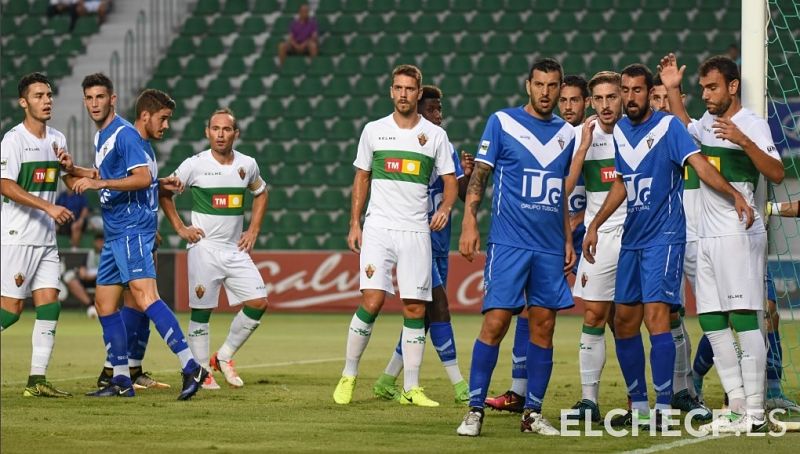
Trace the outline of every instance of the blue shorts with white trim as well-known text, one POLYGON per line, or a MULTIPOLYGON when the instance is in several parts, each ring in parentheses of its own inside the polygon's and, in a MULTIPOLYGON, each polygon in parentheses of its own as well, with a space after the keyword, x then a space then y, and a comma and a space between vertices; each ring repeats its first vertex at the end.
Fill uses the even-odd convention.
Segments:
POLYGON ((156 276, 153 254, 155 239, 155 233, 140 233, 121 237, 110 241, 106 241, 100 254, 97 281, 97 285, 124 285, 131 281, 144 278, 155 278, 156 276))
POLYGON ((685 244, 672 244, 632 250, 628 249, 621 249, 619 258, 614 301, 621 304, 660 302, 680 306, 682 302, 680 293, 683 276, 683 264, 685 244))

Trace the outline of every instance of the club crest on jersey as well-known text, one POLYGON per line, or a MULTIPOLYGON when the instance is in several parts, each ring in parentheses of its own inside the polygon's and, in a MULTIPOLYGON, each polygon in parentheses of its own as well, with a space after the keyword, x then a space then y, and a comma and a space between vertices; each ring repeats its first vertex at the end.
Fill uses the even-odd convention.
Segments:
POLYGON ((648 146, 648 149, 651 149, 653 144, 655 140, 655 137, 653 133, 650 133, 646 138, 646 142, 648 146))
POLYGON ((246 172, 243 166, 238 168, 238 173, 241 179, 244 180, 246 175, 246 172))
POLYGON ((565 145, 565 141, 562 135, 560 133, 557 137, 557 141, 559 145, 561 150, 563 150, 565 145))
POLYGON ((53 152, 57 154, 59 147, 58 149, 58 145, 54 140, 51 144, 51 146, 53 150, 53 152))
POLYGON ((15 283, 18 288, 22 286, 25 280, 25 276, 21 273, 18 273, 14 275, 14 277, 15 283))
POLYGON ((205 293, 205 288, 202 284, 198 284, 195 288, 195 293, 200 300, 201 300, 205 293))
POLYGON ((365 273, 368 279, 371 279, 374 274, 375 270, 375 269, 374 265, 370 264, 368 264, 365 268, 365 273))
POLYGON ((423 146, 426 144, 428 139, 424 133, 420 133, 417 137, 420 145, 423 146))
POLYGON ((588 276, 586 273, 582 273, 581 280, 581 285, 584 289, 588 281, 588 276))

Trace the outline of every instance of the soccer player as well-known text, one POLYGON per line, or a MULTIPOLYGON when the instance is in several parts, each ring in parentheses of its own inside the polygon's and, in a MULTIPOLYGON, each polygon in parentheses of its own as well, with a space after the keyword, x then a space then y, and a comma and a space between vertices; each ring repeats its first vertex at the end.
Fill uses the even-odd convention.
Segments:
POLYGON ((627 213, 623 228, 614 299, 616 305, 614 323, 617 355, 630 396, 632 410, 624 417, 631 420, 635 411, 642 423, 649 423, 650 415, 645 376, 645 355, 640 330, 643 320, 649 332, 651 345, 650 360, 656 397, 655 427, 662 428, 662 411, 670 408, 675 356, 675 347, 670 330, 670 307, 681 303, 680 294, 686 226, 681 200, 683 188, 683 167, 687 162, 695 168, 700 179, 734 200, 737 213, 751 223, 753 214, 743 197, 705 160, 679 120, 662 112, 655 112, 650 108, 649 101, 653 86, 653 76, 648 68, 640 64, 626 66, 621 75, 623 107, 627 116, 618 121, 614 129, 615 163, 616 177, 602 206, 589 226, 584 241, 584 259, 594 264, 598 241, 598 230, 627 198, 627 213))
MULTIPOLYGON (((267 308, 267 291, 262 277, 249 254, 258 236, 267 207, 268 195, 266 185, 253 158, 234 150, 233 145, 239 134, 237 121, 231 109, 223 108, 212 113, 206 126, 206 136, 210 143, 210 148, 183 161, 174 173, 186 187, 190 188, 193 201, 190 227, 184 224, 175 206, 172 193, 161 191, 160 202, 165 214, 179 236, 188 242, 188 283, 190 291, 189 303, 191 310, 188 341, 193 354, 202 365, 222 372, 229 385, 237 388, 245 385, 234 368, 233 356, 260 325, 260 320, 267 308), (228 336, 221 348, 210 357, 210 329, 209 322, 212 311, 218 306, 220 289, 223 285, 230 298, 229 305, 243 305, 232 322, 228 336), (249 228, 243 232, 244 206, 243 202, 246 189, 253 195, 253 210, 249 228)), ((220 389, 210 371, 203 385, 204 389, 220 389)))
POLYGON ((718 374, 729 401, 730 413, 701 427, 705 430, 717 430, 722 433, 766 430, 763 383, 765 379, 767 354, 758 319, 758 311, 763 310, 764 300, 767 236, 764 218, 766 198, 766 179, 775 184, 781 183, 784 176, 783 164, 773 142, 767 121, 741 105, 739 94, 741 80, 736 62, 725 56, 711 57, 700 65, 699 80, 707 111, 700 120, 692 121, 677 100, 679 96, 678 88, 685 66, 679 68, 673 53, 660 60, 661 75, 668 92, 673 113, 687 125, 689 132, 701 146, 703 155, 719 169, 745 197, 750 210, 756 212, 753 226, 743 224, 734 213, 730 200, 706 185, 701 183, 701 215, 698 227, 697 303, 701 326, 711 345, 718 374), (739 361, 731 328, 737 332, 742 356, 739 361))
POLYGON ((438 231, 445 227, 458 192, 449 140, 444 130, 427 120, 418 113, 417 105, 422 94, 422 73, 414 65, 400 65, 393 70, 390 94, 394 104, 394 112, 384 118, 368 123, 362 132, 354 165, 356 169, 352 194, 350 229, 347 242, 351 250, 360 254, 360 287, 363 297, 362 302, 350 323, 347 341, 345 368, 333 394, 334 402, 349 405, 356 382, 359 361, 368 343, 374 322, 384 302, 386 294, 394 292, 391 276, 392 269, 396 264, 398 285, 403 304, 404 323, 402 337, 404 391, 400 396, 400 403, 430 407, 440 405, 425 395, 419 384, 419 373, 425 345, 424 319, 426 302, 431 300, 431 269, 432 257, 430 231, 438 231), (441 204, 432 217, 428 217, 428 184, 437 175, 442 178, 444 185, 441 204), (362 233, 360 218, 369 188, 370 200, 362 233))
MULTIPOLYGON (((431 232, 432 260, 432 301, 426 305, 425 325, 434 346, 454 388, 456 403, 466 403, 469 399, 468 385, 462 376, 457 361, 455 341, 449 312, 446 288, 451 229, 450 221, 442 230, 431 232)), ((373 386, 373 392, 377 397, 389 400, 396 400, 400 393, 395 381, 403 367, 402 342, 398 342, 391 359, 384 372, 373 386)), ((417 112, 427 120, 438 126, 442 124, 442 92, 437 86, 424 85, 417 112)), ((473 155, 464 152, 460 160, 455 147, 450 143, 455 172, 459 187, 459 197, 464 200, 468 181, 474 166, 473 155)), ((428 209, 429 219, 437 211, 443 196, 444 183, 438 176, 428 187, 429 204, 428 209)))
POLYGON ((126 329, 117 304, 122 294, 124 285, 128 285, 138 308, 145 312, 169 347, 178 357, 182 366, 183 384, 178 400, 189 400, 200 388, 208 373, 194 358, 175 316, 158 294, 153 257, 157 218, 159 185, 168 190, 180 189, 180 181, 176 178, 157 179, 157 166, 150 140, 161 140, 176 104, 169 96, 158 90, 146 89, 138 97, 136 103, 136 123, 132 125, 118 116, 109 117, 97 136, 97 149, 95 160, 101 179, 85 177, 73 182, 73 188, 78 194, 91 190, 98 190, 104 223, 105 243, 101 253, 96 292, 96 304, 106 343, 110 353, 114 376, 107 387, 87 394, 96 397, 133 397, 134 391, 128 367, 128 346, 126 329))
MULTIPOLYGON (((570 417, 584 419, 586 413, 590 413, 592 421, 599 422, 601 418, 598 402, 599 384, 606 357, 605 340, 605 326, 611 314, 623 226, 627 210, 620 205, 598 231, 598 248, 593 263, 583 259, 579 262, 576 280, 572 294, 584 300, 584 320, 580 339, 579 356, 582 390, 582 398, 572 408, 578 410, 570 417)), ((591 95, 591 104, 597 115, 588 121, 580 128, 576 128, 576 141, 579 145, 572 162, 566 189, 581 174, 586 184, 586 212, 585 223, 591 224, 607 195, 616 176, 614 164, 614 128, 622 113, 622 100, 619 73, 604 71, 593 76, 587 85, 591 95)))
MULTIPOLYGON (((527 346, 529 342, 529 324, 526 311, 522 311, 516 318, 516 322, 512 354, 512 380, 510 389, 498 396, 488 397, 485 402, 487 406, 496 410, 522 413, 525 400, 524 396, 527 388, 527 346)), ((587 103, 589 102, 589 91, 587 87, 587 82, 582 76, 574 75, 566 75, 562 84, 558 102, 558 106, 561 117, 578 130, 584 122, 587 103)), ((584 219, 586 204, 586 191, 582 175, 570 193, 569 200, 570 227, 572 233, 573 247, 576 253, 576 261, 578 261, 585 230, 584 219)))
POLYGON ((49 80, 42 73, 32 73, 21 78, 18 84, 18 103, 24 111, 24 120, 5 134, 0 145, 0 191, 5 199, 1 205, 2 253, 0 259, 2 263, 0 295, 0 331, 5 330, 19 320, 25 298, 32 297, 37 319, 33 325, 31 366, 27 384, 23 392, 24 397, 71 397, 70 393, 60 390, 46 380, 46 371, 53 351, 56 329, 61 307, 58 299, 60 266, 56 240, 56 223, 62 226, 75 218, 70 210, 55 204, 59 170, 65 170, 63 157, 67 146, 64 134, 46 125, 52 116, 53 94, 49 80))
MULTIPOLYGON (((684 322, 685 288, 681 287, 682 306, 671 306, 670 319, 671 332, 676 348, 676 355, 673 382, 673 397, 671 407, 687 412, 695 410, 702 410, 694 415, 694 419, 700 421, 709 421, 712 417, 710 410, 698 399, 697 392, 692 383, 691 348, 691 341, 684 322)), ((685 166, 684 171, 684 182, 683 205, 686 221, 686 243, 683 267, 683 272, 686 279, 681 283, 689 282, 692 292, 696 292, 697 246, 697 229, 700 206, 699 180, 695 171, 691 166, 685 166)), ((661 80, 660 75, 656 74, 654 78, 654 87, 650 98, 651 104, 655 110, 671 113, 666 87, 661 80)), ((679 86, 681 104, 686 100, 680 85, 679 86)))
POLYGON ((482 137, 468 190, 459 248, 463 256, 471 261, 479 251, 480 241, 477 223, 477 213, 489 173, 494 169, 495 190, 492 201, 492 214, 484 279, 485 295, 482 310, 485 318, 473 348, 470 378, 470 408, 457 430, 458 435, 478 436, 481 432, 486 394, 497 359, 500 345, 514 315, 527 308, 530 328, 527 350, 527 386, 520 431, 552 435, 560 434, 542 415, 542 406, 553 366, 553 346, 552 339, 557 311, 574 305, 564 274, 571 272, 575 259, 570 233, 569 214, 564 202, 564 180, 567 176, 574 146, 574 128, 553 113, 561 89, 563 70, 557 61, 546 58, 535 61, 524 83, 530 99, 528 105, 497 111, 490 116, 482 137))
MULTIPOLYGON (((150 388, 165 389, 171 387, 167 384, 159 382, 142 370, 142 363, 150 335, 150 320, 144 312, 138 308, 128 288, 123 291, 123 305, 120 313, 126 329, 128 348, 129 373, 135 389, 146 389, 150 388)), ((117 99, 112 81, 102 73, 97 73, 86 76, 82 82, 82 87, 84 95, 84 104, 90 117, 98 129, 95 135, 95 146, 97 152, 102 146, 108 152, 117 146, 116 139, 122 140, 123 135, 116 134, 104 143, 99 142, 100 133, 106 128, 118 117, 115 112, 117 99)), ((113 376, 113 369, 110 357, 107 357, 105 365, 99 376, 97 383, 98 388, 104 388, 108 386, 113 376)), ((95 272, 95 287, 97 277, 95 272)))

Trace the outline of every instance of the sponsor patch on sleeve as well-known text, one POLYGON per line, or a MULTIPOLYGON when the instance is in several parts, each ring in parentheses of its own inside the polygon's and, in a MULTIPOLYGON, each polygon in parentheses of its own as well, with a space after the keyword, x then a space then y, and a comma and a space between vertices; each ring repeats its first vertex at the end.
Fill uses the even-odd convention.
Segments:
POLYGON ((483 140, 480 145, 478 154, 481 155, 487 155, 490 144, 490 141, 486 140, 483 140))

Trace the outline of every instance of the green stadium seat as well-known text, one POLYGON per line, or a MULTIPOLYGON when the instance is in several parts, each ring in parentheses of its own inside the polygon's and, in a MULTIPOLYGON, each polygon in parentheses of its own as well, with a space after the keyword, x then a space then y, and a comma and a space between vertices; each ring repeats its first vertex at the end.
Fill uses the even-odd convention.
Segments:
POLYGON ((246 35, 250 36, 260 34, 264 32, 269 29, 268 28, 262 16, 255 15, 251 15, 245 19, 239 31, 241 35, 246 35))
POLYGON ((4 35, 11 36, 9 35, 15 34, 15 30, 17 27, 17 22, 13 16, 7 15, 0 15, 0 30, 2 30, 4 35))
MULTIPOLYGON (((549 24, 541 24, 543 29, 549 29, 551 33, 558 34, 566 33, 575 29, 576 17, 574 13, 562 10, 555 17, 549 24)), ((533 18, 535 23, 537 18, 533 18)))
POLYGON ((34 16, 27 16, 18 25, 13 28, 3 30, 4 34, 11 32, 12 33, 25 36, 39 36, 44 28, 44 17, 34 16))
POLYGON ((338 163, 342 156, 341 150, 337 144, 328 142, 325 142, 318 147, 315 153, 314 158, 315 161, 325 164, 329 164, 338 163))
POLYGON ((462 76, 471 74, 473 71, 473 66, 471 58, 469 55, 455 55, 446 68, 447 74, 450 76, 462 76))
POLYGON ((321 140, 326 137, 327 131, 324 120, 312 118, 304 125, 300 133, 299 137, 305 140, 321 140))
POLYGON ((485 45, 480 35, 478 34, 467 34, 461 38, 458 43, 458 50, 459 54, 464 55, 474 55, 478 53, 483 52, 485 45))
POLYGON ((499 57, 495 55, 483 55, 478 61, 475 65, 475 74, 490 76, 497 73, 497 68, 502 67, 499 57))
MULTIPOLYGON (((316 14, 320 16, 328 15, 342 11, 342 3, 338 0, 327 0, 319 3, 316 9, 316 14)), ((372 11, 376 11, 375 5, 372 9, 372 11)), ((392 0, 385 0, 390 1, 392 0)))
POLYGON ((285 14, 278 17, 273 24, 272 29, 275 33, 275 37, 283 39, 288 33, 291 25, 294 19, 294 14, 295 10, 290 14, 285 14))
POLYGON ((154 73, 154 76, 159 77, 174 77, 180 75, 182 72, 182 68, 179 59, 168 55, 162 59, 158 64, 154 73))
POLYGON ((355 55, 346 55, 340 59, 336 66, 334 70, 334 74, 338 75, 347 76, 353 76, 359 74, 361 70, 361 65, 359 57, 355 55))
POLYGON ((324 213, 314 213, 309 216, 306 222, 305 232, 313 234, 324 234, 330 232, 331 222, 331 218, 328 214, 324 213))
POLYGON ((423 11, 425 9, 422 4, 422 0, 401 0, 396 2, 395 7, 395 11, 403 13, 415 13, 419 11, 423 11))
POLYGON ((281 117, 284 113, 285 109, 280 99, 273 97, 268 97, 260 106, 258 110, 258 116, 268 119, 273 119, 281 117))
MULTIPOLYGON (((319 187, 325 185, 329 177, 329 175, 325 166, 321 164, 318 164, 314 159, 314 164, 308 167, 303 174, 303 185, 311 187, 319 187)), ((306 160, 313 159, 313 156, 306 156, 306 160)))
MULTIPOLYGON (((485 114, 481 116, 481 120, 478 124, 482 127, 485 126, 486 118, 489 114, 500 110, 508 107, 520 105, 527 103, 527 101, 518 103, 516 102, 509 103, 507 98, 495 97, 490 97, 486 103, 483 110, 485 114)), ((524 95, 525 93, 524 89, 519 92, 524 95)))
POLYGON ((600 71, 609 70, 615 70, 615 66, 613 60, 609 55, 605 54, 595 54, 590 60, 589 64, 588 69, 585 74, 594 74, 600 71))
POLYGON ((698 28, 694 31, 690 31, 688 35, 686 35, 682 42, 680 49, 682 52, 692 54, 701 54, 705 52, 710 48, 710 44, 705 32, 704 32, 702 28, 698 28))
POLYGON ((277 221, 274 232, 288 235, 295 234, 302 231, 304 223, 299 213, 287 212, 280 216, 277 221))
MULTIPOLYGON (((635 5, 629 5, 632 7, 639 7, 643 8, 645 13, 657 12, 666 11, 670 9, 670 0, 635 0, 636 4, 635 5)), ((698 3, 694 2, 695 7, 698 3)))
POLYGON ((235 39, 228 52, 229 55, 244 56, 249 56, 255 54, 256 49, 256 45, 254 39, 250 36, 244 35, 240 35, 235 39))
POLYGON ((334 67, 333 58, 329 56, 318 56, 313 59, 307 69, 307 75, 319 78, 320 77, 325 77, 331 75, 334 71, 334 67))
MULTIPOLYGON (((721 17, 717 23, 718 27, 722 30, 733 32, 737 31, 741 29, 741 11, 735 10, 726 10, 721 17)), ((797 7, 800 9, 800 6, 797 7)))
POLYGON ((278 186, 290 186, 299 184, 302 180, 300 172, 297 166, 291 165, 284 165, 279 168, 273 168, 271 178, 271 184, 278 186))
MULTIPOLYGON (((522 88, 521 76, 525 74, 530 68, 526 68, 523 72, 518 75, 503 75, 498 78, 495 83, 492 92, 493 94, 506 97, 515 95, 521 92, 522 88)), ((475 112, 475 116, 479 115, 479 112, 475 112)))
POLYGON ((345 118, 350 120, 366 116, 368 112, 368 107, 365 98, 351 97, 338 112, 338 116, 341 118, 345 118))
POLYGON ((718 31, 710 41, 710 49, 713 54, 720 54, 724 52, 731 44, 739 44, 740 40, 737 38, 737 34, 732 33, 724 31, 718 31))
POLYGON ((28 55, 38 57, 42 57, 50 55, 54 55, 56 52, 56 45, 52 36, 44 35, 36 39, 33 43, 28 50, 28 55))
POLYGON ((672 33, 662 33, 658 38, 654 39, 652 49, 656 53, 655 57, 660 59, 664 55, 670 52, 674 52, 680 49, 681 44, 677 35, 672 33))
POLYGON ((26 38, 22 36, 12 36, 8 41, 3 47, 3 52, 12 55, 22 55, 26 54, 29 50, 29 46, 28 42, 26 38))
POLYGON ((349 14, 342 14, 330 25, 330 32, 336 34, 347 34, 352 32, 358 30, 358 22, 355 15, 349 14))
MULTIPOLYGON (((323 85, 321 79, 317 77, 306 76, 300 83, 297 88, 296 93, 297 96, 311 97, 320 95, 323 91, 323 85)), ((307 114, 310 114, 310 109, 309 107, 307 114)))
POLYGON ((653 50, 653 44, 651 40, 651 36, 649 34, 639 33, 630 36, 623 46, 623 51, 627 54, 639 54, 653 50))
POLYGON ((192 16, 187 19, 183 26, 181 31, 181 35, 188 37, 192 37, 204 35, 209 29, 208 23, 204 17, 200 16, 192 16))
MULTIPOLYGON (((278 0, 258 0, 253 3, 251 12, 258 15, 263 14, 271 14, 281 10, 278 0)), ((292 12, 296 12, 296 8, 295 10, 292 12)))
MULTIPOLYGON (((289 198, 287 193, 284 188, 279 187, 269 188, 269 211, 282 210, 288 208, 289 204, 289 198)), ((272 184, 271 176, 262 174, 262 178, 264 178, 268 185, 272 184)))
MULTIPOLYGON (((455 108, 445 111, 444 114, 447 117, 452 117, 460 119, 470 119, 482 114, 480 103, 477 97, 467 96, 462 96, 462 98, 455 108)), ((445 94, 445 99, 448 99, 447 94, 445 94)))
POLYGON ((491 92, 491 87, 489 78, 481 75, 475 74, 469 80, 465 86, 463 93, 468 96, 481 96, 491 92))
POLYGON ((390 73, 392 69, 389 64, 385 56, 381 55, 372 55, 362 67, 360 73, 363 76, 369 76, 373 77, 385 75, 390 73))
POLYGON ((226 14, 231 15, 238 15, 246 12, 249 8, 249 4, 248 0, 225 0, 225 5, 222 11, 226 14))
POLYGON ((679 32, 685 29, 689 21, 685 11, 672 10, 668 12, 665 18, 661 22, 660 29, 662 32, 662 36, 668 32, 679 32))
POLYGON ((293 210, 304 211, 310 210, 314 208, 316 204, 316 196, 312 190, 307 188, 301 188, 296 190, 289 199, 289 208, 293 210))
POLYGON ((317 201, 317 209, 332 211, 346 208, 349 204, 349 198, 343 195, 341 191, 337 189, 327 189, 321 193, 317 201))
MULTIPOLYGON (((303 119, 310 116, 312 109, 308 99, 302 98, 295 98, 288 104, 283 116, 290 119, 303 119)), ((320 82, 316 79, 311 79, 307 78, 302 82, 304 83, 308 81, 313 82, 320 82)), ((301 89, 303 84, 301 82, 301 89)))
POLYGON ((173 40, 167 52, 168 55, 174 57, 182 57, 188 55, 192 55, 195 51, 195 45, 191 37, 187 36, 179 36, 173 40))
POLYGON ((186 99, 191 97, 199 93, 199 88, 197 82, 198 81, 190 76, 180 78, 175 84, 170 93, 174 97, 180 100, 186 99))
POLYGON ((250 74, 253 76, 267 76, 275 74, 278 70, 275 61, 274 54, 269 55, 263 54, 254 61, 252 66, 250 69, 250 74))
POLYGON ((526 12, 531 10, 531 2, 528 0, 506 0, 506 11, 510 13, 515 13, 526 12))
POLYGON ((373 47, 372 52, 376 54, 383 55, 387 55, 392 54, 398 52, 401 48, 400 42, 399 38, 395 35, 389 34, 387 33, 380 37, 373 47))
POLYGON ((258 96, 264 94, 266 91, 265 87, 261 78, 256 75, 252 75, 246 78, 239 89, 239 96, 258 96))
POLYGON ((457 119, 452 119, 447 121, 445 129, 447 131, 448 137, 451 141, 456 142, 462 142, 469 138, 470 134, 470 129, 468 124, 465 120, 457 119))
POLYGON ((258 157, 259 151, 256 145, 252 143, 240 142, 234 148, 241 153, 251 157, 258 157))
POLYGON ((243 58, 239 56, 231 54, 226 58, 221 67, 219 71, 218 75, 228 77, 230 78, 239 76, 247 73, 247 67, 243 58))
POLYGON ((221 98, 229 95, 233 93, 229 78, 222 76, 211 81, 206 89, 204 96, 215 98, 221 98))
POLYGON ((306 233, 300 236, 295 242, 293 246, 293 250, 316 250, 320 249, 320 245, 318 241, 315 236, 306 233))
POLYGON ((397 13, 387 20, 386 22, 384 31, 389 34, 401 34, 411 32, 416 32, 415 24, 412 23, 411 18, 407 14, 397 13))
POLYGON ((322 249, 326 250, 339 251, 348 249, 347 243, 346 236, 338 235, 333 235, 326 238, 322 243, 322 249))
POLYGON ((344 187, 348 187, 352 185, 354 176, 354 168, 350 163, 345 164, 343 163, 335 168, 331 173, 331 177, 328 183, 329 186, 344 187))
MULTIPOLYGON (((703 0, 703 2, 698 2, 697 6, 699 6, 701 10, 715 12, 720 11, 726 9, 729 5, 727 0, 703 0)), ((729 3, 734 3, 733 1, 729 3)))
POLYGON ((623 40, 621 35, 617 33, 605 33, 601 38, 597 44, 597 51, 604 53, 616 53, 620 51, 624 47, 623 40))
POLYGON ((357 35, 351 39, 347 46, 347 51, 353 55, 361 55, 369 53, 373 50, 374 44, 371 38, 367 36, 363 35, 357 35))
POLYGON ((146 84, 147 88, 152 88, 160 90, 166 92, 170 92, 171 88, 167 80, 167 78, 163 77, 154 77, 146 84))
POLYGON ((458 0, 460 1, 451 2, 451 11, 455 11, 463 13, 467 13, 478 10, 478 0, 458 0))
POLYGON ((633 20, 631 14, 626 11, 615 11, 607 18, 605 26, 605 31, 608 33, 621 33, 630 30, 634 28, 633 20))
POLYGON ((196 15, 208 15, 216 13, 221 10, 220 1, 218 0, 199 0, 195 8, 194 13, 196 15))
POLYGON ((334 140, 347 140, 353 137, 358 136, 353 126, 353 121, 345 119, 340 119, 335 121, 331 127, 328 138, 334 140))
POLYGON ((325 89, 325 95, 334 97, 343 96, 350 94, 350 79, 346 76, 334 76, 329 82, 325 89))
POLYGON ((22 16, 26 15, 29 11, 29 3, 22 1, 8 1, 4 2, 3 1, 2 10, 3 15, 14 16, 22 16))
POLYGON ((542 50, 540 41, 538 39, 536 34, 525 32, 517 40, 514 46, 514 52, 519 56, 515 58, 529 58, 530 54, 539 54, 542 50))
POLYGON ((191 77, 196 78, 203 77, 209 74, 211 70, 210 64, 206 58, 199 56, 195 56, 190 59, 183 70, 182 75, 186 77, 191 77))
POLYGON ((236 32, 237 30, 237 26, 233 18, 229 16, 220 16, 215 19, 212 23, 210 27, 207 31, 208 34, 214 36, 227 36, 236 32))
POLYGON ((614 0, 593 0, 587 3, 589 14, 601 14, 614 9, 614 0))
POLYGON ((287 58, 280 70, 282 76, 293 76, 291 77, 299 76, 306 73, 308 68, 308 64, 306 58, 302 57, 291 57, 287 58))
MULTIPOLYGON (((196 116, 191 118, 189 122, 185 125, 181 136, 184 140, 191 141, 199 140, 203 139, 205 135, 205 131, 206 123, 207 118, 196 116)), ((193 81, 193 79, 189 79, 187 80, 193 81)), ((177 94, 176 97, 181 98, 177 94)))
POLYGON ((559 53, 568 48, 565 36, 560 33, 551 33, 544 39, 540 47, 541 52, 546 55, 559 53))
MULTIPOLYGON (((337 102, 338 98, 335 97, 331 98, 323 98, 314 108, 311 113, 312 118, 329 119, 339 114, 340 108, 337 102)), ((326 87, 323 94, 327 96, 330 95, 326 87)))
POLYGON ((566 75, 567 74, 586 74, 587 68, 584 57, 583 55, 575 54, 569 54, 561 60, 561 63, 566 75))
POLYGON ((275 80, 269 88, 269 92, 271 96, 286 97, 294 95, 296 90, 293 78, 286 78, 282 77, 275 80))
POLYGON ((440 24, 438 19, 436 15, 429 13, 430 7, 427 7, 428 11, 419 16, 416 21, 413 25, 413 29, 415 33, 426 34, 436 32, 440 30, 440 24))
POLYGON ((467 23, 466 31, 470 33, 486 33, 494 30, 495 26, 492 18, 490 15, 482 14, 478 13, 473 16, 472 20, 467 23))
MULTIPOLYGON (((445 72, 446 65, 442 56, 428 54, 422 59, 420 67, 425 69, 423 75, 428 74, 441 74, 445 72)), ((449 68, 449 65, 446 66, 449 68)))
POLYGON ((320 44, 320 53, 326 55, 330 55, 334 56, 345 52, 347 49, 344 38, 341 36, 329 35, 323 37, 320 44))
POLYGON ((513 13, 506 12, 502 14, 496 23, 494 30, 499 33, 508 34, 515 33, 523 28, 523 24, 520 15, 513 13))
POLYGON ((443 34, 451 34, 460 33, 466 31, 468 26, 467 20, 463 14, 452 12, 450 12, 444 19, 441 23, 439 30, 443 34))
POLYGON ((377 80, 373 77, 360 77, 355 83, 352 89, 352 94, 356 96, 362 96, 367 97, 382 93, 381 92, 381 88, 378 84, 377 80))
POLYGON ((57 55, 49 61, 45 67, 45 73, 53 80, 60 79, 72 73, 72 66, 70 65, 67 57, 62 55, 57 55))

